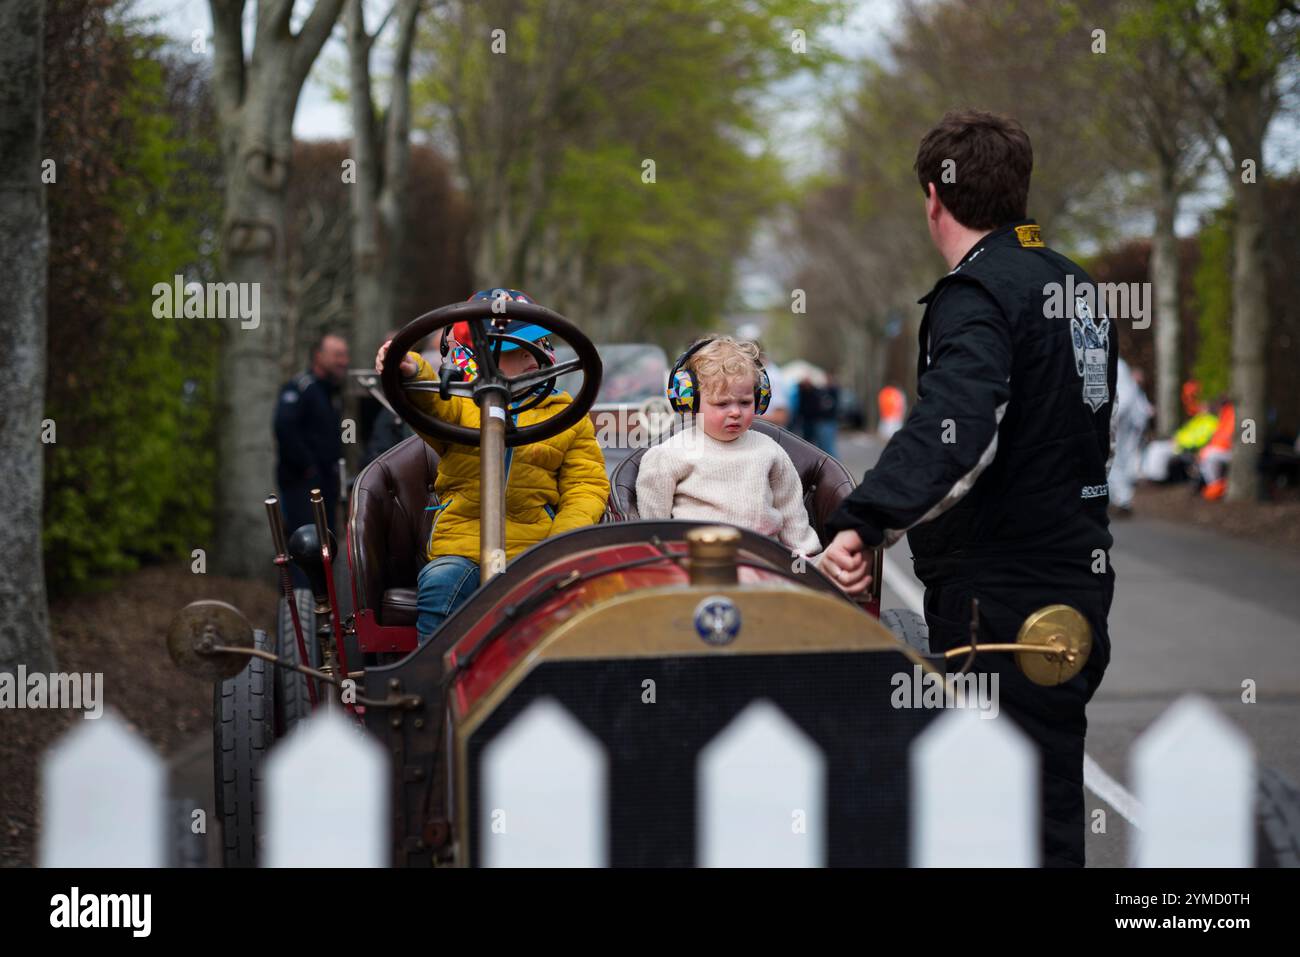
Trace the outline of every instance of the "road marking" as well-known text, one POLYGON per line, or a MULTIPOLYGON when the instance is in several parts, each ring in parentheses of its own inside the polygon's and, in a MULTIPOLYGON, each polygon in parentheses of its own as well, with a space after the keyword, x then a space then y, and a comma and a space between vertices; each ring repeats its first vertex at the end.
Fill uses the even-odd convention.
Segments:
POLYGON ((1140 820, 1142 816, 1140 801, 1112 777, 1089 755, 1084 753, 1084 782, 1086 787, 1108 804, 1126 821, 1135 828, 1140 828, 1140 820))
MULTIPOLYGON (((1141 803, 1117 781, 1106 772, 1091 756, 1084 753, 1084 785, 1093 793, 1108 804, 1126 821, 1135 828, 1140 827, 1141 803)), ((909 609, 923 616, 923 590, 903 568, 893 561, 886 551, 883 562, 884 580, 909 609)))

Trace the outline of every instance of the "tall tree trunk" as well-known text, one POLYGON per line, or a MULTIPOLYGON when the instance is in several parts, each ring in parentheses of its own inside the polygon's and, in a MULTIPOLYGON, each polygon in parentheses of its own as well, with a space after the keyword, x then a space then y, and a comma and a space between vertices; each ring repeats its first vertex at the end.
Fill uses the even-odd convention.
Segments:
POLYGON ((0 231, 0 303, 0 432, 0 479, 5 491, 5 514, 0 530, 0 672, 22 664, 33 671, 52 672, 56 665, 49 637, 42 553, 42 503, 43 453, 41 421, 45 389, 48 222, 41 173, 45 0, 6 0, 0 7, 0 221, 5 225, 0 231))
POLYGON ((271 419, 279 379, 277 358, 285 324, 287 189, 292 148, 292 124, 302 84, 341 11, 343 0, 317 0, 296 35, 289 29, 294 0, 259 0, 253 53, 245 63, 242 23, 245 0, 210 0, 214 34, 213 89, 220 127, 226 181, 222 239, 223 282, 234 282, 249 293, 257 290, 259 314, 251 320, 227 319, 221 360, 215 568, 226 574, 249 578, 268 574, 268 547, 263 500, 275 484, 271 419))
POLYGON ((216 542, 216 565, 224 574, 252 578, 267 572, 268 542, 263 499, 276 490, 271 412, 281 378, 279 364, 281 337, 286 331, 286 283, 288 261, 284 240, 288 214, 286 189, 291 141, 291 121, 275 115, 281 111, 249 104, 238 134, 225 137, 226 187, 221 281, 240 283, 240 288, 257 289, 259 313, 255 320, 226 319, 220 366, 216 542))
MULTIPOLYGON (((1234 255, 1232 329, 1232 395, 1235 402, 1236 428, 1227 499, 1231 501, 1254 501, 1260 492, 1258 465, 1261 443, 1267 439, 1265 346, 1268 324, 1264 247, 1266 212, 1263 182, 1243 183, 1239 175, 1234 180, 1236 219, 1234 231, 1234 255)), ((1263 144, 1255 143, 1252 153, 1233 148, 1236 156, 1260 157, 1263 144)))
POLYGON ((1158 192, 1150 269, 1150 274, 1155 293, 1155 393, 1158 431, 1160 435, 1172 435, 1181 420, 1182 339, 1181 317, 1179 307, 1179 263, 1175 224, 1179 202, 1175 169, 1166 167, 1160 170, 1158 176, 1158 192))
POLYGON ((1265 357, 1268 320, 1265 250, 1264 244, 1267 215, 1264 181, 1263 142, 1276 102, 1272 95, 1272 76, 1262 72, 1242 72, 1225 84, 1225 120, 1222 124, 1236 168, 1230 173, 1235 205, 1232 311, 1232 360, 1231 391, 1235 406, 1235 433, 1227 496, 1228 501, 1255 501, 1260 495, 1260 477, 1258 471, 1261 443, 1267 440, 1267 368, 1265 357), (1241 166, 1250 160, 1254 173, 1248 177, 1241 166))
POLYGON ((362 0, 349 0, 346 13, 350 74, 350 92, 353 132, 353 156, 356 166, 356 180, 350 191, 353 218, 352 229, 353 284, 355 316, 353 326, 355 344, 360 355, 371 353, 378 347, 378 339, 388 328, 389 318, 382 313, 381 250, 380 220, 377 199, 382 180, 380 149, 372 94, 369 61, 374 39, 366 33, 362 0))
POLYGON ((400 317, 395 314, 396 291, 399 278, 399 253, 406 241, 406 224, 405 207, 410 177, 410 137, 411 113, 410 76, 413 50, 422 0, 399 0, 397 7, 398 32, 391 84, 390 104, 386 115, 383 183, 378 199, 379 216, 384 230, 385 246, 380 272, 380 314, 387 326, 400 325, 414 317, 400 317))
POLYGON ((412 52, 421 0, 397 0, 398 30, 389 109, 385 112, 382 132, 375 116, 369 58, 382 24, 373 36, 366 32, 362 0, 349 0, 347 23, 353 127, 353 149, 358 175, 352 190, 355 321, 353 331, 358 354, 371 355, 397 321, 394 311, 398 255, 405 238, 405 211, 402 204, 409 184, 410 127, 410 75, 412 52))

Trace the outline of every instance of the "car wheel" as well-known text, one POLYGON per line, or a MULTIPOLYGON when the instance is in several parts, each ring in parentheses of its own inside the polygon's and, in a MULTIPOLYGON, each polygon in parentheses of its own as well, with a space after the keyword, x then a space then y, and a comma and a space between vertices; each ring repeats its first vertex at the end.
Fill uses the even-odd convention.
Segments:
MULTIPOLYGON (((283 737, 312 713, 307 676, 284 668, 275 668, 275 681, 277 686, 276 705, 276 737, 283 737)), ((320 654, 316 639, 316 624, 314 612, 314 599, 309 589, 296 589, 294 593, 309 659, 306 663, 311 668, 320 668, 320 654)), ((295 664, 301 663, 291 615, 287 598, 281 597, 279 604, 276 651, 278 656, 295 664)))
MULTIPOLYGON (((248 665, 237 675, 214 686, 214 761, 216 814, 222 830, 223 865, 227 867, 251 867, 256 865, 261 824, 261 787, 265 759, 274 739, 275 693, 274 666, 261 658, 250 658, 248 665)), ((254 634, 254 648, 271 651, 271 642, 265 631, 257 630, 254 634)))
POLYGON ((1275 769, 1260 767, 1257 787, 1257 812, 1256 867, 1300 867, 1300 790, 1286 777, 1275 769))
POLYGON ((878 620, 899 638, 923 656, 930 656, 928 626, 924 618, 913 610, 893 608, 882 611, 878 620))

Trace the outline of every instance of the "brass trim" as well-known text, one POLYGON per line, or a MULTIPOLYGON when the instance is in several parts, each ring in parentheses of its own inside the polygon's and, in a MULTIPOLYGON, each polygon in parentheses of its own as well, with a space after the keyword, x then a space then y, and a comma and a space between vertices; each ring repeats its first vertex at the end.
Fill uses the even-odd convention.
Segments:
POLYGON ((188 604, 174 616, 168 627, 166 646, 173 663, 184 672, 194 677, 215 682, 235 677, 249 664, 246 655, 254 653, 254 630, 245 616, 234 606, 218 600, 200 600, 188 604))
POLYGON ((455 754, 456 838, 458 866, 467 866, 472 847, 471 823, 468 819, 468 739, 537 665, 546 660, 587 660, 708 655, 736 656, 766 654, 896 651, 929 672, 936 668, 872 617, 839 598, 781 581, 758 585, 704 586, 668 586, 625 592, 586 609, 559 624, 506 672, 490 692, 478 700, 466 715, 457 715, 449 705, 455 754), (725 645, 709 645, 695 633, 694 611, 702 599, 715 596, 731 599, 741 614, 742 626, 735 640, 725 645))
POLYGON ((502 394, 494 390, 485 393, 480 408, 480 517, 480 587, 506 569, 505 502, 506 487, 505 462, 506 404, 502 394))
POLYGON ((1017 645, 1030 646, 1016 653, 1016 663, 1031 681, 1040 685, 1050 687, 1065 683, 1080 673, 1089 658, 1092 646, 1092 633, 1087 619, 1075 608, 1062 604, 1053 604, 1034 611, 1026 618, 1017 635, 1017 645), (1051 646, 1052 651, 1044 653, 1033 646, 1051 646))
POLYGON ((730 526, 716 525, 689 530, 685 536, 688 547, 689 560, 687 565, 690 583, 696 585, 726 586, 738 583, 736 560, 741 536, 739 530, 730 526))

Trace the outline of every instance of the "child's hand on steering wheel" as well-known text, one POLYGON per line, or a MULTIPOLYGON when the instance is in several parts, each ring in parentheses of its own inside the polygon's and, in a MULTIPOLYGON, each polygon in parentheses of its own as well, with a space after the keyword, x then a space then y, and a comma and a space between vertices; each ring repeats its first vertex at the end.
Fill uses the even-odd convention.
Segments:
MULTIPOLYGON (((403 376, 408 378, 413 376, 417 373, 419 366, 409 353, 401 359, 400 370, 403 376)), ((382 373, 384 360, 392 340, 388 339, 380 346, 375 361, 375 369, 376 373, 382 373)))

